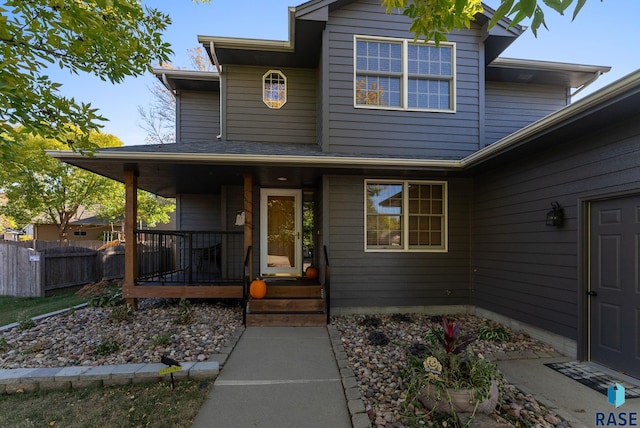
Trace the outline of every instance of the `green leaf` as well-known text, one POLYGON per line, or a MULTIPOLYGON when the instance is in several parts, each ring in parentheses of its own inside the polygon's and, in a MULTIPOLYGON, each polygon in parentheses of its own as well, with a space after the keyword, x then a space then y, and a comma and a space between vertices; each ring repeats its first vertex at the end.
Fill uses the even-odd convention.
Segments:
POLYGON ((544 4, 562 15, 563 15, 564 11, 566 8, 563 1, 561 0, 544 0, 544 4))
POLYGON ((534 13, 537 6, 537 1, 535 0, 520 0, 521 9, 520 13, 525 15, 527 17, 531 17, 534 13))
POLYGON ((534 13, 534 17, 531 24, 531 29, 535 37, 537 37, 537 30, 539 29, 540 25, 543 25, 548 31, 548 28, 545 22, 544 18, 544 14, 542 10, 538 7, 537 7, 535 12, 534 13))
POLYGON ((575 8, 573 14, 572 20, 575 20, 576 17, 585 4, 586 2, 586 0, 578 0, 575 8))
POLYGON ((503 17, 508 16, 511 12, 513 6, 514 0, 502 0, 500 5, 495 12, 493 16, 488 25, 490 29, 491 28, 496 25, 498 21, 500 21, 503 17))

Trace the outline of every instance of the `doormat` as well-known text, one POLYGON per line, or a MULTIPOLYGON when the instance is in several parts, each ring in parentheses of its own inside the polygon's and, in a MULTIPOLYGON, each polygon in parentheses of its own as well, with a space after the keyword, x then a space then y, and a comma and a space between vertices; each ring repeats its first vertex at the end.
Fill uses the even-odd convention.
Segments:
POLYGON ((547 363, 545 365, 558 372, 606 396, 608 388, 616 383, 622 385, 625 389, 625 396, 628 398, 640 398, 640 386, 634 385, 616 378, 616 377, 599 371, 590 366, 580 362, 564 362, 562 363, 547 363))

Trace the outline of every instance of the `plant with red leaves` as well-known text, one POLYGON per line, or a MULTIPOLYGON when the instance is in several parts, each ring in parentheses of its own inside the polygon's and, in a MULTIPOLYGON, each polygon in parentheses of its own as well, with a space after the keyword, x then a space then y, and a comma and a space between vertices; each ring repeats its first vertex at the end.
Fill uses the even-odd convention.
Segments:
POLYGON ((466 350, 469 344, 475 341, 477 337, 470 334, 460 336, 461 328, 458 323, 449 321, 446 316, 442 316, 442 326, 443 332, 438 331, 435 327, 431 328, 432 332, 447 354, 459 354, 466 350))

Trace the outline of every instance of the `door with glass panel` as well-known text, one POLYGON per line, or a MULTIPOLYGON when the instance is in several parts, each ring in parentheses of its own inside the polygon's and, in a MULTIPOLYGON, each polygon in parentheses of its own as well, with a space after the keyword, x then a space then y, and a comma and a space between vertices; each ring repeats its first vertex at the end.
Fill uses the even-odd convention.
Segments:
POLYGON ((300 276, 302 272, 302 238, 301 234, 302 204, 301 191, 294 189, 261 189, 261 214, 260 218, 261 224, 260 232, 261 238, 261 271, 262 275, 300 276))

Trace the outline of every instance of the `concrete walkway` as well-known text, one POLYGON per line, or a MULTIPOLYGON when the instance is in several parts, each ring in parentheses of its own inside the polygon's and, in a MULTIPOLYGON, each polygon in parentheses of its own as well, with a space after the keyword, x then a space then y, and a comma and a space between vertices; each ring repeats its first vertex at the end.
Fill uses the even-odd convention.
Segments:
MULTIPOLYGON (((517 359, 498 361, 498 365, 508 381, 522 392, 532 394, 538 401, 570 423, 572 428, 596 427, 596 416, 597 412, 608 414, 612 412, 617 415, 623 412, 636 412, 640 415, 640 398, 627 399, 625 403, 617 409, 608 403, 606 396, 546 366, 546 363, 568 362, 573 360, 563 357, 558 358, 517 359)), ((639 381, 624 377, 623 381, 636 383, 639 381)))
POLYGON ((332 343, 332 336, 326 327, 249 327, 243 333, 214 383, 209 396, 194 421, 194 428, 229 428, 248 427, 271 428, 312 428, 316 427, 349 428, 360 425, 352 423, 352 416, 370 425, 359 396, 351 400, 347 397, 352 370, 339 363, 342 351, 332 343))

